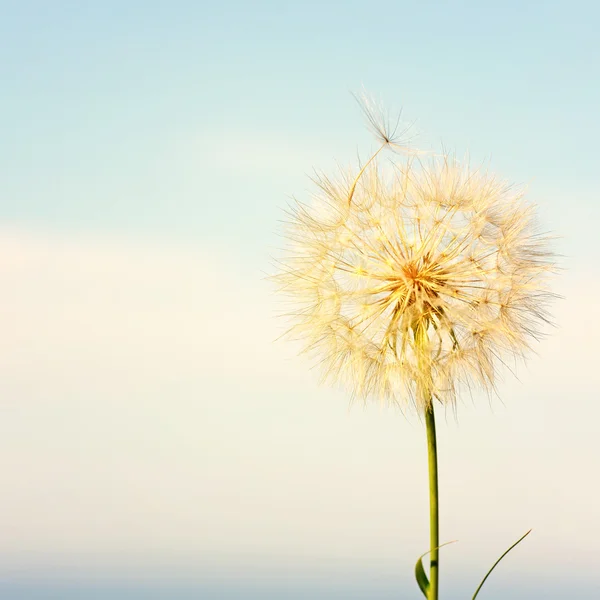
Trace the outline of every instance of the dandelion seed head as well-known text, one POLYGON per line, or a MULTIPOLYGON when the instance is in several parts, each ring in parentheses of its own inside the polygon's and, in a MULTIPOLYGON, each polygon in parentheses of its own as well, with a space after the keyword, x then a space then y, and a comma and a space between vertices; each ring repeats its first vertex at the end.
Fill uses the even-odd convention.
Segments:
POLYGON ((524 200, 522 194, 487 173, 469 169, 450 156, 424 162, 411 159, 387 168, 374 159, 354 178, 347 173, 335 181, 326 177, 316 178, 318 191, 311 205, 297 204, 290 212, 284 235, 287 243, 276 282, 289 303, 285 313, 293 320, 287 335, 302 340, 305 351, 316 357, 325 379, 343 383, 355 396, 413 405, 421 412, 433 398, 445 404, 454 404, 460 386, 494 389, 498 369, 509 357, 523 356, 548 320, 547 305, 552 296, 547 287, 554 266, 548 237, 537 232, 533 207, 524 200))

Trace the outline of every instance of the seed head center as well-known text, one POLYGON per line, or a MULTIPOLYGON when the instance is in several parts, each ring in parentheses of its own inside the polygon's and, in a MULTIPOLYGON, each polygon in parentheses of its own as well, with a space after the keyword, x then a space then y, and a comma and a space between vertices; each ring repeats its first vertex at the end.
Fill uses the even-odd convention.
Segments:
POLYGON ((426 307, 430 305, 438 295, 436 288, 440 286, 436 285, 437 280, 435 274, 431 272, 429 261, 420 262, 412 260, 407 262, 401 266, 401 273, 403 284, 399 287, 403 288, 408 295, 408 306, 424 302, 426 307))

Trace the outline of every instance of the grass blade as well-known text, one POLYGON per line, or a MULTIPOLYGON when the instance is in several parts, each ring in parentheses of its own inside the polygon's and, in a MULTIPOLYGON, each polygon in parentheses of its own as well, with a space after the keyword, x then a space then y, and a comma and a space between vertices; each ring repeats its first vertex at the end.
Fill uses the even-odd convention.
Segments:
POLYGON ((494 564, 487 573, 479 585, 474 594, 472 600, 475 600, 477 596, 483 585, 491 573, 501 560, 528 535, 533 531, 531 529, 527 532, 518 540, 503 553, 494 564))

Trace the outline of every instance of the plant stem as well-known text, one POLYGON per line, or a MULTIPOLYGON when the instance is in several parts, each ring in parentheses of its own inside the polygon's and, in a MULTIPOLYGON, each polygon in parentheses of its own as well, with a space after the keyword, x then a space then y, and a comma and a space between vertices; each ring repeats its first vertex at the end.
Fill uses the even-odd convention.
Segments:
POLYGON ((439 574, 439 533, 438 480, 437 447, 435 421, 433 403, 431 399, 425 413, 427 436, 429 474, 430 516, 430 583, 428 600, 438 600, 439 574))
POLYGON ((417 383, 420 399, 425 409, 425 415, 427 435, 429 478, 430 515, 430 570, 428 590, 428 600, 438 600, 439 576, 439 527, 437 446, 435 420, 433 402, 431 374, 431 354, 429 346, 428 331, 430 320, 426 318, 417 322, 413 327, 414 339, 421 380, 417 383))

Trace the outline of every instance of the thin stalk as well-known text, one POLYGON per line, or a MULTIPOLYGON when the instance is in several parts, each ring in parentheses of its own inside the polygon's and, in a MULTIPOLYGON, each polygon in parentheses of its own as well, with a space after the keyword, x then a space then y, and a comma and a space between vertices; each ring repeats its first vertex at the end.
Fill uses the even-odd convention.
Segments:
POLYGON ((435 421, 433 403, 430 399, 429 405, 425 412, 427 436, 429 476, 430 516, 430 582, 428 600, 438 600, 439 574, 439 510, 437 448, 435 421))
POLYGON ((475 600, 479 592, 483 586, 485 582, 491 573, 494 569, 505 556, 526 537, 530 534, 532 530, 531 529, 527 532, 518 540, 505 551, 489 570, 481 582, 476 590, 472 600, 475 600))
POLYGON ((432 395, 430 354, 428 334, 429 320, 425 319, 415 325, 413 329, 415 344, 422 379, 419 385, 419 393, 425 409, 425 416, 427 436, 429 483, 430 513, 430 567, 429 584, 427 588, 427 600, 438 600, 439 578, 439 508, 437 446, 435 420, 432 395))

